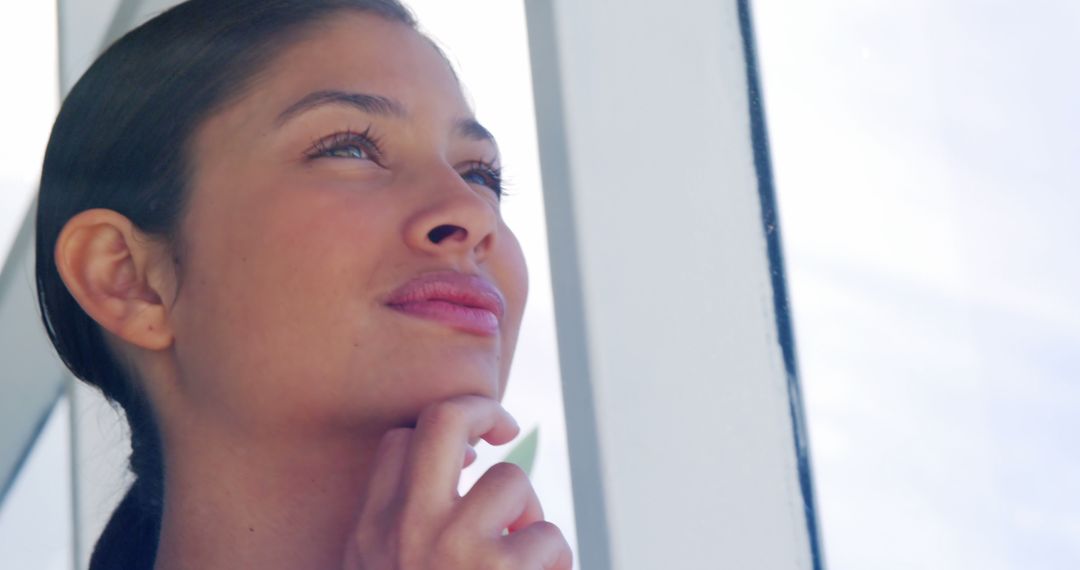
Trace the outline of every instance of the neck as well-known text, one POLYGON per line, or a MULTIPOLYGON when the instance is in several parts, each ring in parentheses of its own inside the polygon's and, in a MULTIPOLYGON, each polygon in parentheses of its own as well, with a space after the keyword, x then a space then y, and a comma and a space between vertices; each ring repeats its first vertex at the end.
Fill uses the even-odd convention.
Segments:
POLYGON ((340 568, 345 545, 362 501, 379 436, 328 437, 223 437, 220 432, 171 441, 167 444, 165 502, 156 570, 239 568, 282 569, 309 568, 313 569, 340 568))

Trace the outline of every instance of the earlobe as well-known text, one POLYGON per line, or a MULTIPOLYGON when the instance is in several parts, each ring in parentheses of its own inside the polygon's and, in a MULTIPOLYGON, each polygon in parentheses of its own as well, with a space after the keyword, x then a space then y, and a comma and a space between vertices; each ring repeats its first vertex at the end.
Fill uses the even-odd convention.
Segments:
POLYGON ((133 345, 150 350, 160 350, 170 347, 173 339, 162 283, 150 279, 168 257, 161 252, 163 245, 143 236, 126 217, 112 210, 94 209, 81 212, 66 223, 58 238, 54 256, 58 271, 69 291, 86 313, 107 331, 133 345))

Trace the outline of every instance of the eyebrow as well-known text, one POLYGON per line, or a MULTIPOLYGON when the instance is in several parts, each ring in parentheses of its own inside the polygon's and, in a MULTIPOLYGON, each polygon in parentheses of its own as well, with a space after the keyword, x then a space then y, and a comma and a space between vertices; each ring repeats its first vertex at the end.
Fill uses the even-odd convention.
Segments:
POLYGON ((311 92, 284 110, 277 118, 277 125, 281 125, 297 115, 314 108, 326 105, 341 105, 353 107, 370 114, 386 116, 402 117, 406 116, 405 108, 401 103, 393 99, 378 95, 330 90, 311 92))
POLYGON ((466 138, 483 142, 489 142, 495 145, 496 143, 495 138, 490 131, 473 118, 464 118, 456 122, 455 129, 456 133, 466 138))
MULTIPOLYGON (((403 118, 408 115, 403 104, 394 99, 379 95, 333 90, 322 90, 310 93, 291 105, 279 114, 276 122, 279 127, 292 118, 311 109, 327 105, 342 105, 352 107, 370 114, 403 118)), ((474 118, 469 117, 458 120, 455 124, 455 132, 459 135, 472 140, 490 143, 497 146, 495 139, 491 132, 474 118)))

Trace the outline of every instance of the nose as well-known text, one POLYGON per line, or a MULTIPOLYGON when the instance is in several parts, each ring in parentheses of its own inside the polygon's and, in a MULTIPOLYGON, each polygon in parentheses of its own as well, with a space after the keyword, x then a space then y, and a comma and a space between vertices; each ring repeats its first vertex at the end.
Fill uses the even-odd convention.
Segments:
POLYGON ((412 249, 434 256, 465 257, 472 256, 475 263, 484 260, 493 247, 498 226, 498 214, 490 199, 483 197, 478 190, 466 183, 455 170, 440 176, 438 180, 428 184, 429 191, 424 193, 425 198, 417 210, 407 221, 405 231, 405 240, 412 249))

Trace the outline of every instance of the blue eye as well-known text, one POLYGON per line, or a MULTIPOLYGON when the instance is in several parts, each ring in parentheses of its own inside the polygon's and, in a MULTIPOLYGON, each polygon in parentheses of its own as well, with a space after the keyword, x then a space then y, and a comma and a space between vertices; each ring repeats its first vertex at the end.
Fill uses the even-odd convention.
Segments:
POLYGON ((476 184, 487 187, 493 191, 497 197, 501 197, 503 193, 501 174, 501 170, 483 162, 476 161, 466 164, 466 170, 461 173, 462 179, 471 184, 476 184))
POLYGON ((321 153, 323 156, 337 158, 349 158, 366 159, 370 158, 368 152, 359 146, 350 144, 348 145, 336 146, 321 153))
POLYGON ((378 164, 381 157, 377 141, 370 133, 370 128, 362 132, 346 131, 338 132, 318 140, 314 143, 307 153, 308 157, 312 159, 318 158, 351 159, 369 160, 378 164))

